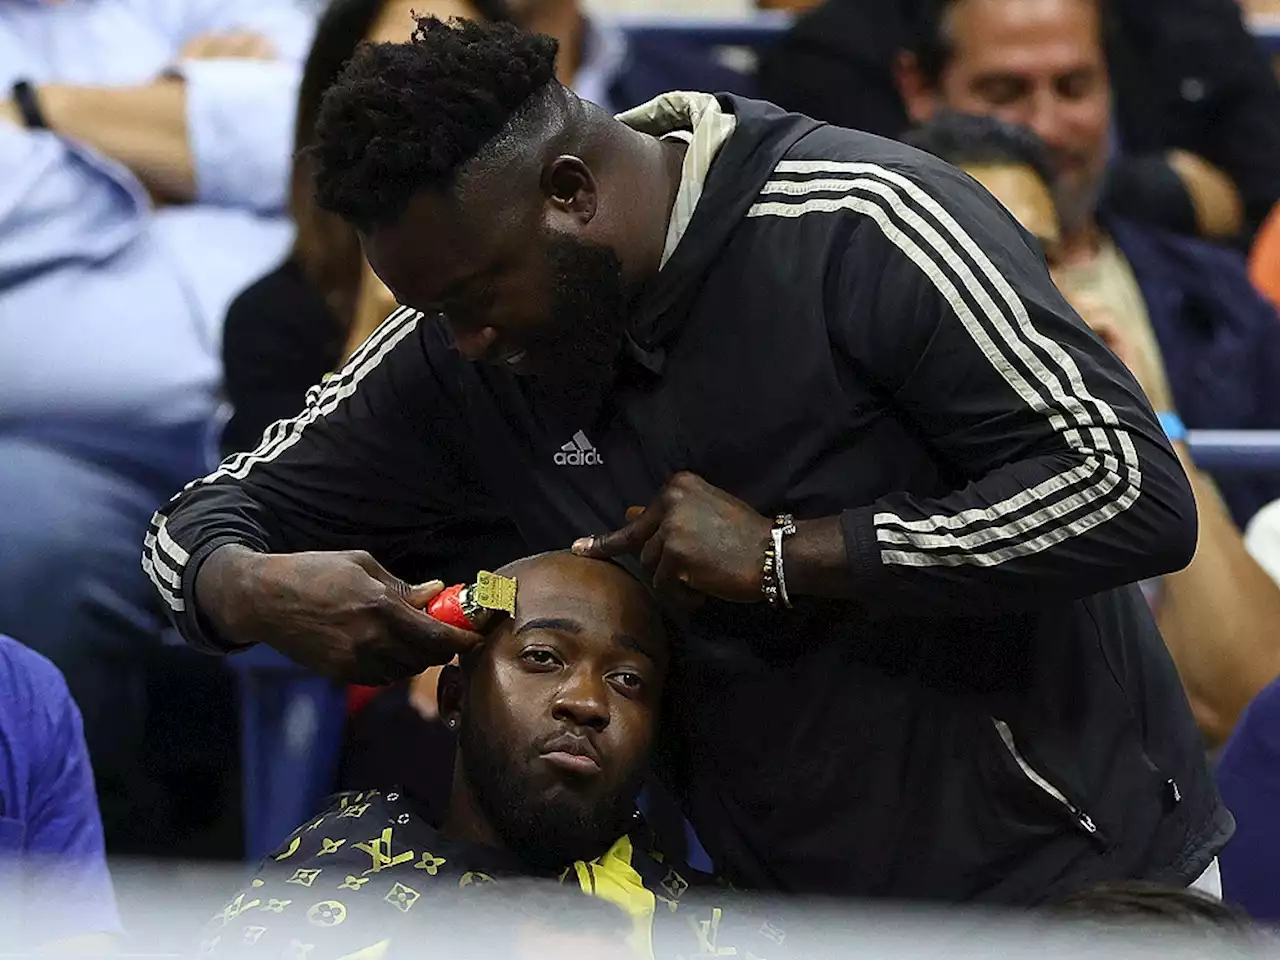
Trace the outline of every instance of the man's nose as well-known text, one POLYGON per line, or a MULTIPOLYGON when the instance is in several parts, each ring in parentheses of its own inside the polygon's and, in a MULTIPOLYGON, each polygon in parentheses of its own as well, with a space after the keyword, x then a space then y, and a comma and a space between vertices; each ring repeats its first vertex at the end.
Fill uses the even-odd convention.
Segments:
POLYGON ((605 682, 594 670, 579 669, 572 672, 561 687, 553 704, 553 717, 563 723, 590 728, 600 732, 608 726, 609 720, 608 691, 605 682))
POLYGON ((489 326, 460 331, 451 326, 454 343, 461 354, 469 361, 477 361, 483 358, 497 338, 498 334, 494 328, 489 326))
POLYGON ((1058 97, 1051 91, 1045 90, 1037 93, 1032 102, 1027 118, 1022 122, 1030 129, 1050 148, 1059 149, 1069 146, 1064 140, 1061 104, 1058 97))

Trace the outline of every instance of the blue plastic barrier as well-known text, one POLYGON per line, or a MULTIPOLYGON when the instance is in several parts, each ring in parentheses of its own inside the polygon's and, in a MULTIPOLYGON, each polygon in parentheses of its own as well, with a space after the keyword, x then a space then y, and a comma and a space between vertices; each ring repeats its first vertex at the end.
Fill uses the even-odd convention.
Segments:
POLYGON ((1280 472, 1280 430, 1274 431, 1190 431, 1188 435, 1188 447, 1197 466, 1209 471, 1238 473, 1253 472, 1280 472))
POLYGON ((334 790, 346 717, 346 688, 311 673, 269 648, 260 646, 228 658, 238 676, 240 691, 243 808, 246 858, 257 862, 280 844, 293 831, 317 813, 323 798, 334 790))
POLYGON ((1257 17, 1251 25, 1253 33, 1272 55, 1280 55, 1280 17, 1257 17))

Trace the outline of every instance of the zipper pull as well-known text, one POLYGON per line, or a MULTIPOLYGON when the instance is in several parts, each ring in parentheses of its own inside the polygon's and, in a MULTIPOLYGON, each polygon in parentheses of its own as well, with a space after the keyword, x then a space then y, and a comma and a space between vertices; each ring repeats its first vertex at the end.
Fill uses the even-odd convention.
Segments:
POLYGON ((1088 834, 1093 835, 1097 835, 1097 826, 1088 814, 1077 808, 1073 808, 1073 812, 1080 827, 1088 834))
POLYGON ((1182 795, 1179 787, 1175 779, 1169 778, 1166 782, 1166 787, 1168 795, 1172 804, 1177 806, 1182 800, 1182 795))

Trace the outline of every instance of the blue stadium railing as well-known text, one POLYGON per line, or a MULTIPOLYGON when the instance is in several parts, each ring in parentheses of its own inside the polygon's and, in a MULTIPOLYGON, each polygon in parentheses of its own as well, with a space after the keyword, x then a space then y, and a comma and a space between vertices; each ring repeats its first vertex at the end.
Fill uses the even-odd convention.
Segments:
MULTIPOLYGON (((783 13, 762 13, 744 18, 629 17, 620 18, 621 27, 629 34, 661 35, 666 34, 679 35, 681 39, 710 47, 737 47, 762 48, 787 29, 793 18, 783 13)), ((1271 53, 1280 54, 1280 17, 1259 18, 1252 25, 1253 32, 1271 53)))
MULTIPOLYGON (((297 827, 317 812, 321 800, 334 788, 346 714, 345 688, 309 673, 269 648, 259 647, 229 658, 240 679, 245 835, 247 857, 257 860, 276 847, 297 827)), ((1217 472, 1280 472, 1280 431, 1192 431, 1188 443, 1198 466, 1217 472)))

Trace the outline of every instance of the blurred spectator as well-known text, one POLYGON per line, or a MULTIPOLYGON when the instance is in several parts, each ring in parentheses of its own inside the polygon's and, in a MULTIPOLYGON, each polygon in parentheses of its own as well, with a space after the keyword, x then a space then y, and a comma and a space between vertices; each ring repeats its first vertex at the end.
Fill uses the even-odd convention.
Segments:
POLYGON ((658 37, 629 37, 597 9, 588 10, 580 0, 505 0, 511 19, 528 31, 554 36, 560 44, 557 71, 558 80, 583 98, 615 112, 633 107, 669 90, 725 91, 748 95, 754 86, 748 76, 708 58, 705 48, 665 33, 658 37))
POLYGON ((1280 307, 1280 206, 1267 219, 1255 237, 1249 257, 1249 269, 1250 277, 1256 288, 1275 306, 1280 307))
MULTIPOLYGON (((1106 49, 1115 101, 1114 129, 1116 150, 1107 200, 1116 213, 1179 232, 1222 238, 1255 230, 1280 196, 1280 92, 1265 53, 1244 27, 1234 0, 1111 0, 1106 18, 1106 49)), ((1096 0, 1067 0, 1054 4, 1009 0, 831 0, 805 18, 762 60, 759 79, 760 94, 784 106, 836 123, 896 137, 907 127, 910 113, 888 79, 895 67, 906 77, 907 100, 921 87, 943 87, 954 97, 963 83, 954 69, 959 46, 971 58, 974 36, 993 37, 988 23, 976 31, 972 22, 1005 7, 1004 16, 1027 27, 1054 7, 1087 5, 1096 18, 1096 0)), ((1053 118, 1078 99, 1069 77, 1048 95, 1030 97, 1025 80, 995 75, 968 93, 999 99, 1005 117, 1030 126, 1052 144, 1056 139, 1053 118)))
POLYGON ((1153 935, 1168 933, 1184 936, 1194 935, 1223 944, 1232 941, 1241 944, 1255 938, 1259 932, 1241 912, 1217 898, 1193 889, 1174 888, 1143 881, 1121 881, 1105 883, 1069 896, 1055 906, 1055 912, 1064 918, 1088 922, 1103 927, 1122 930, 1128 928, 1145 931, 1153 935))
POLYGON ((233 294, 283 253, 291 228, 278 213, 284 204, 299 55, 308 42, 311 19, 294 0, 81 0, 75 3, 0 3, 0 442, 0 626, 59 664, 83 713, 109 837, 155 832, 154 811, 137 815, 146 788, 139 742, 145 712, 141 660, 160 635, 161 619, 138 561, 136 542, 153 510, 179 485, 205 468, 210 422, 215 410, 221 320, 233 294))
MULTIPOLYGON (((1098 211, 1098 204, 1111 147, 1111 95, 1103 53, 1101 27, 1094 0, 955 0, 950 23, 950 43, 943 82, 933 84, 929 67, 903 70, 902 90, 913 120, 923 123, 946 109, 993 116, 1032 128, 1051 148, 1056 172, 1054 190, 1061 219, 1061 240, 1051 252, 1050 266, 1060 290, 1078 307, 1105 309, 1149 370, 1149 398, 1158 412, 1178 412, 1190 429, 1260 429, 1280 426, 1280 390, 1276 389, 1275 371, 1280 368, 1280 323, 1275 310, 1251 287, 1242 258, 1234 252, 1098 211)), ((1243 526, 1256 510, 1280 495, 1280 477, 1230 476, 1218 483, 1237 523, 1243 526)), ((930 42, 936 48, 944 42, 941 34, 930 42)))
POLYGON ((102 828, 80 714, 59 671, 52 663, 10 638, 0 635, 0 948, 6 952, 44 945, 87 954, 108 953, 121 929, 105 857, 102 828))
POLYGON ((1217 776, 1223 798, 1236 818, 1237 834, 1221 855, 1224 894, 1247 910, 1255 919, 1280 924, 1280 681, 1276 681, 1255 699, 1244 714, 1239 725, 1224 749, 1217 767, 1217 776))
POLYGON ((1280 501, 1276 501, 1261 509, 1251 521, 1246 531, 1246 544, 1251 554, 1276 582, 1280 583, 1280 501))
POLYGON ((909 7, 920 0, 828 0, 798 19, 792 28, 763 54, 758 67, 757 86, 759 95, 781 106, 832 123, 889 137, 898 137, 910 126, 893 78, 893 63, 898 51, 909 44, 909 7))
MULTIPOLYGON (((1217 773, 1223 796, 1235 815, 1238 827, 1237 837, 1224 851, 1222 867, 1225 892, 1256 918, 1280 926, 1280 802, 1280 679, 1253 700, 1221 755, 1217 773)), ((1280 584, 1280 500, 1260 510, 1250 523, 1246 535, 1246 545, 1254 559, 1280 584)))
MULTIPOLYGON (((1224 741, 1253 697, 1280 673, 1280 589, 1251 557, 1211 478, 1196 468, 1184 442, 1174 436, 1174 445, 1195 491, 1200 524, 1196 556, 1186 570, 1166 577, 1150 590, 1159 626, 1178 668, 1202 733, 1214 744, 1224 741)), ((907 141, 960 167, 988 188, 1053 257, 1061 245, 1061 226, 1050 187, 1052 166, 1047 148, 1030 132, 984 117, 945 114, 907 135, 907 141)), ((1128 300, 1069 297, 1079 313, 1128 367, 1158 409, 1171 410, 1158 349, 1140 349, 1134 335, 1137 322, 1123 313, 1137 309, 1128 300)))

